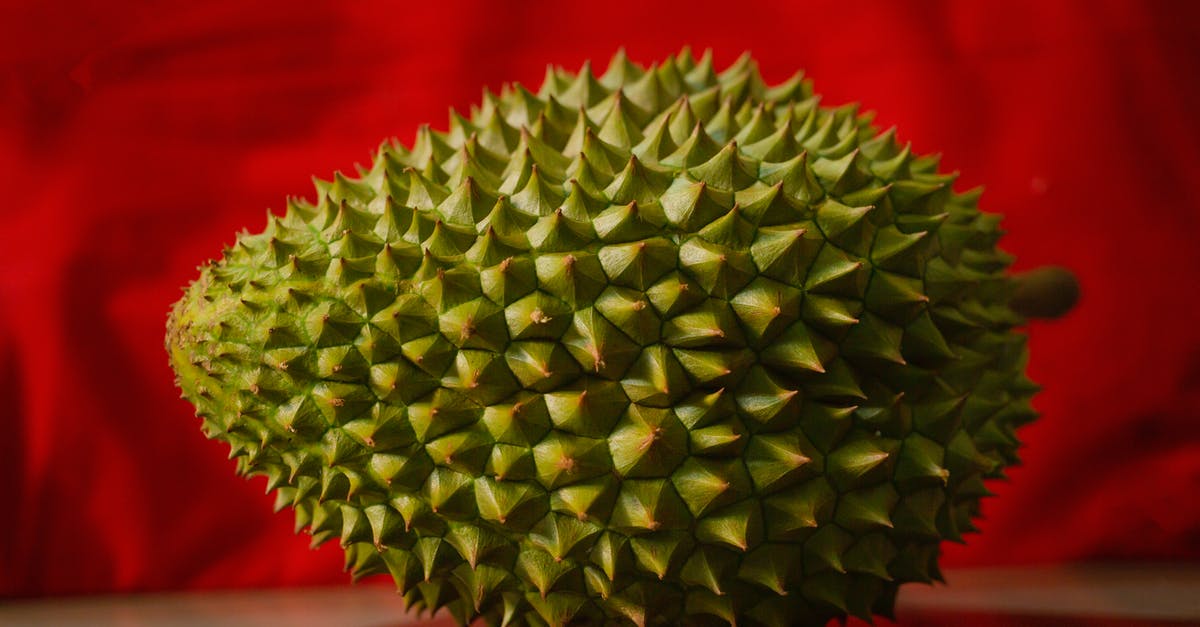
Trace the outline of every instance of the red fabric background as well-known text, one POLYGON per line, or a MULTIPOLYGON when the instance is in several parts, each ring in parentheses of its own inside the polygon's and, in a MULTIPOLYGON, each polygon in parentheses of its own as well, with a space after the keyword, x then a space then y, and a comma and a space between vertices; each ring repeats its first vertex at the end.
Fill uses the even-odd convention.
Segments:
POLYGON ((162 346, 164 315, 200 262, 219 253, 238 228, 261 229, 265 209, 310 192, 309 175, 350 169, 388 135, 409 141, 420 122, 444 123, 449 104, 464 110, 487 87, 512 79, 537 86, 547 62, 575 68, 586 58, 606 59, 620 45, 645 64, 687 45, 713 48, 721 65, 750 48, 772 82, 805 67, 828 104, 859 100, 924 152, 941 150, 946 168, 962 170, 962 188, 987 183, 984 208, 1007 214, 1005 247, 1019 257, 1018 267, 1060 262, 1077 270, 1085 295, 1069 319, 1032 326, 1032 377, 1047 389, 1036 401, 1045 417, 1023 431, 1025 463, 985 506, 984 533, 946 551, 950 565, 977 565, 1092 559, 1200 560, 1200 121, 1200 3, 1079 2, 879 3, 851 13, 851 3, 590 3, 569 10, 552 3, 429 2, 407 7, 359 3, 227 1, 120 7, 121 2, 27 3, 0 9, 0 190, 0 597, 138 590, 342 582, 340 550, 332 546, 310 553, 305 537, 292 536, 290 514, 273 515, 262 482, 236 479, 224 446, 203 439, 188 404, 177 398, 162 346))

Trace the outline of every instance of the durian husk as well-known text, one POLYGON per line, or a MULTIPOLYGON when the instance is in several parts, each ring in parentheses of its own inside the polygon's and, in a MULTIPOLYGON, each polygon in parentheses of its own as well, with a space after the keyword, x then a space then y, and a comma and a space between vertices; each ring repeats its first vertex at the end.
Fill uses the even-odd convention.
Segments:
POLYGON ((1011 309, 1010 257, 997 248, 999 218, 978 210, 979 190, 957 193, 933 156, 920 156, 854 106, 824 107, 801 74, 769 87, 748 55, 718 73, 708 52, 697 59, 686 51, 645 68, 618 54, 603 74, 551 68, 537 93, 509 84, 464 115, 452 111, 446 131, 422 127, 411 147, 385 141, 367 168, 316 182, 316 202, 294 199, 258 233, 242 232, 219 260, 205 265, 170 314, 166 344, 184 396, 195 405, 206 435, 228 443, 240 474, 266 477, 279 509, 290 508, 315 545, 338 540, 353 578, 389 574, 411 608, 491 625, 652 624, 819 625, 834 617, 889 615, 900 584, 938 580, 939 545, 973 530, 987 482, 1017 461, 1015 429, 1034 418, 1022 316, 1011 309))

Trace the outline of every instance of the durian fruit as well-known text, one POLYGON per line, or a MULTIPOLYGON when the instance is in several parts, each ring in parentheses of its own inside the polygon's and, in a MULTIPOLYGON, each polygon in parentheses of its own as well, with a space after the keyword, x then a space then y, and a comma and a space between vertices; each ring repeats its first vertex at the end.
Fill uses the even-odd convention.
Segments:
POLYGON ((492 625, 819 625, 834 617, 889 615, 900 583, 938 581, 939 544, 971 532, 987 482, 1017 461, 1015 429, 1034 418, 1022 316, 1011 308, 1010 256, 997 249, 999 216, 978 211, 979 191, 953 192, 954 175, 939 173, 937 157, 918 155, 891 130, 879 132, 857 106, 823 107, 801 75, 768 87, 747 55, 718 74, 708 53, 697 59, 686 51, 646 68, 617 55, 603 75, 550 69, 537 93, 510 84, 465 116, 452 111, 447 132, 421 127, 411 148, 384 142, 368 169, 316 183, 316 203, 294 200, 258 234, 241 233, 219 260, 206 265, 170 314, 166 344, 184 396, 195 405, 206 435, 229 444, 240 474, 262 477, 316 545, 337 538, 354 578, 389 573, 410 607, 492 625))

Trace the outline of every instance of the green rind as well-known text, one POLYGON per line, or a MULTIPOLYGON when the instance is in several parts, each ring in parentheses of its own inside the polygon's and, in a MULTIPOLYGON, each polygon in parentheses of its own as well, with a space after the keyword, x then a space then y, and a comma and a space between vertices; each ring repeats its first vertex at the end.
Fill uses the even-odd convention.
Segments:
POLYGON ((1021 319, 1009 309, 1008 256, 996 248, 998 218, 975 209, 979 193, 956 194, 934 158, 915 156, 853 107, 823 108, 800 76, 768 88, 747 56, 717 75, 707 54, 697 61, 686 51, 647 70, 618 55, 604 76, 551 70, 538 94, 510 85, 442 133, 423 127, 411 149, 387 142, 359 176, 317 182, 318 202, 295 201, 260 234, 244 234, 190 286, 169 317, 167 347, 184 396, 196 406, 206 435, 227 442, 242 474, 262 476, 317 544, 339 537, 354 577, 390 573, 410 606, 495 625, 621 624, 822 624, 831 616, 889 614, 899 584, 938 579, 938 545, 971 530, 985 483, 1017 460, 1015 428, 1034 418, 1021 319))

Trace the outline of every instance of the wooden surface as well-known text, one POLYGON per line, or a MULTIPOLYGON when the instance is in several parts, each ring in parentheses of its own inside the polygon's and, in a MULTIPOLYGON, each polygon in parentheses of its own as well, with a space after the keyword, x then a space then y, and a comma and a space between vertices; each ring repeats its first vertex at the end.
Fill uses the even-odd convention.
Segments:
MULTIPOLYGON (((1092 625, 1106 627, 1200 625, 1200 565, 1090 566, 956 570, 946 572, 948 585, 928 586, 912 585, 904 587, 899 597, 896 625, 1051 626, 1092 625)), ((9 601, 0 603, 0 626, 112 627, 186 627, 216 625, 237 627, 284 626, 393 627, 423 623, 406 615, 399 598, 385 585, 349 585, 340 587, 279 590, 134 595, 9 601)), ((443 617, 422 624, 443 627, 453 624, 443 617)))

